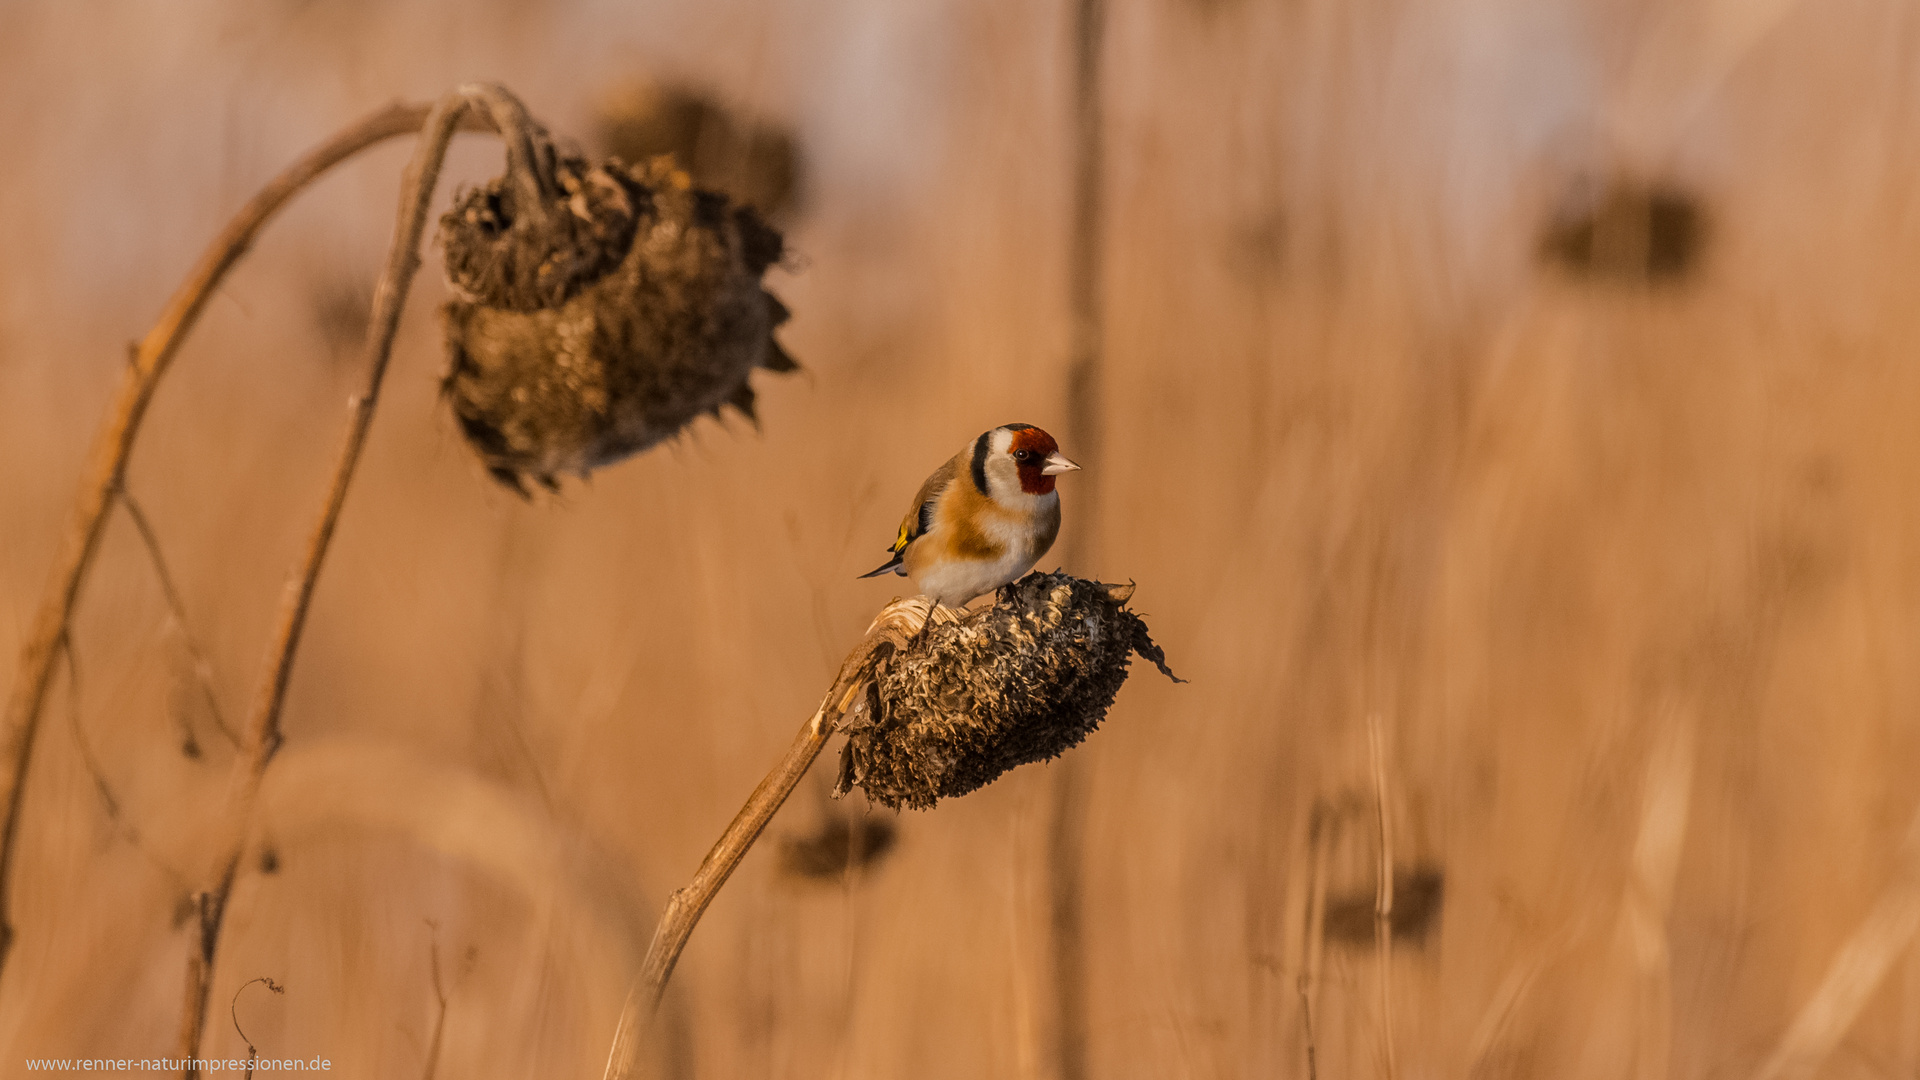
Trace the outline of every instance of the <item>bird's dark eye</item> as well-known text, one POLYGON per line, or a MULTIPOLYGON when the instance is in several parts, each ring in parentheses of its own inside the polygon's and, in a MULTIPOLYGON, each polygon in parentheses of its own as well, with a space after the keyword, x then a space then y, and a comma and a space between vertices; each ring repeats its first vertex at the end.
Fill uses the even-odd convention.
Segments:
POLYGON ((1012 456, 1019 462, 1026 462, 1032 459, 1034 455, 1031 451, 1023 449, 1014 452, 1012 456))

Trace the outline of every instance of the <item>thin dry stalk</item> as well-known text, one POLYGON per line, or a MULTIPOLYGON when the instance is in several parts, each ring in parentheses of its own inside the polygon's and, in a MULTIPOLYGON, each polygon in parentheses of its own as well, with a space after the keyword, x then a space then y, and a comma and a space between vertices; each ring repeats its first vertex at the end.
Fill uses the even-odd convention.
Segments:
MULTIPOLYGON (((123 483, 114 492, 133 523, 152 564, 170 612, 194 669, 195 676, 217 727, 232 745, 239 747, 239 737, 227 723, 217 698, 211 664, 198 644, 187 621, 184 602, 166 562, 156 533, 139 503, 123 483)), ((183 716, 181 721, 184 752, 193 758, 199 755, 197 737, 183 716)))
POLYGON ((1086 950, 1083 927, 1084 887, 1085 783, 1077 756, 1065 756, 1056 763, 1049 817, 1047 871, 1055 1029, 1053 1042, 1058 1080, 1084 1080, 1087 1075, 1086 1007, 1084 997, 1086 974, 1086 950))
POLYGON ((1376 799, 1379 848, 1376 891, 1375 924, 1383 1055, 1388 1080, 1395 1080, 1397 1073, 1393 1031, 1392 972, 1393 842, 1388 800, 1389 794, 1380 717, 1376 712, 1368 717, 1368 734, 1372 776, 1376 799))
POLYGON ((869 680, 882 650, 902 649, 925 624, 930 604, 924 597, 895 601, 882 611, 844 663, 816 713, 803 725, 788 751, 759 784, 700 865, 689 885, 674 892, 662 913, 641 972, 627 995, 608 1059, 605 1080, 624 1080, 636 1074, 647 1025, 659 1006, 666 984, 688 939, 709 904, 824 747, 869 680))
POLYGON ((130 358, 116 396, 96 437, 81 479, 73 510, 23 650, 0 732, 0 876, 0 968, 11 950, 11 875, 27 771, 55 661, 89 567, 98 548, 114 492, 121 489, 131 448, 158 384, 215 289, 252 244, 260 229, 295 195, 338 163, 381 141, 418 130, 427 113, 426 106, 394 104, 348 127, 273 179, 245 205, 209 247, 130 358))
POLYGON ((1694 753, 1692 717, 1675 713, 1669 716, 1649 759, 1640 822, 1620 921, 1633 953, 1640 986, 1638 995, 1639 1025, 1635 1071, 1638 1080, 1665 1080, 1671 1049, 1671 996, 1670 955, 1666 926, 1689 818, 1694 753))
POLYGON ((1053 1080, 1050 1070, 1043 1068, 1042 1026, 1039 1005, 1044 975, 1035 961, 1041 955, 1045 934, 1032 932, 1040 910, 1032 894, 1037 893, 1036 880, 1045 880, 1045 863, 1041 861, 1042 841, 1036 822, 1039 816, 1035 806, 1041 798, 1050 798, 1054 791, 1024 790, 1014 813, 1009 844, 1013 856, 1008 862, 1011 881, 1007 896, 1008 954, 1012 969, 1011 988, 1014 1030, 1014 1076, 1021 1080, 1053 1080))
MULTIPOLYGON (((1067 383, 1067 438, 1085 460, 1099 462, 1103 440, 1101 404, 1104 315, 1103 275, 1104 127, 1101 65, 1106 17, 1105 0, 1073 0, 1072 216, 1069 249, 1070 352, 1067 383)), ((1085 785, 1079 758, 1067 756, 1056 765, 1049 826, 1049 891, 1056 1061, 1059 1080, 1083 1080, 1087 1075, 1086 947, 1083 928, 1085 785)), ((1076 573, 1091 574, 1098 509, 1098 483, 1079 484, 1078 521, 1062 551, 1064 563, 1076 573)))
POLYGON ((213 887, 199 895, 198 941, 189 959, 179 1045, 187 1078, 198 1074, 194 1065, 203 1031, 220 930, 266 769, 281 741, 280 716, 290 673, 317 580, 368 433, 398 327, 404 298, 420 261, 418 252, 431 198, 448 145, 464 113, 473 108, 506 135, 510 158, 527 158, 523 145, 530 122, 521 106, 505 89, 476 83, 456 89, 431 107, 421 128, 422 139, 404 175, 394 240, 376 292, 368 337, 369 369, 365 391, 353 400, 349 424, 329 488, 302 561, 289 582, 277 620, 267 666, 245 732, 245 751, 234 761, 213 887))
POLYGON ((138 829, 123 813, 123 807, 84 729, 80 696, 81 679, 77 656, 70 636, 62 637, 61 652, 65 658, 67 670, 67 715, 70 733, 82 764, 91 777, 105 813, 114 832, 154 867, 183 890, 187 887, 188 878, 149 849, 138 829))
POLYGON ((1305 1060, 1308 1080, 1317 1080, 1317 1047, 1312 1000, 1311 978, 1303 972, 1298 978, 1297 989, 1301 1002, 1305 1060))
POLYGON ((1317 1042, 1314 1013, 1325 940, 1326 869, 1338 818, 1323 804, 1316 804, 1311 814, 1309 827, 1310 861, 1308 903, 1303 932, 1303 968, 1296 986, 1301 1000, 1308 1080, 1317 1080, 1317 1042))
POLYGON ((1756 1080, 1809 1077, 1816 1075, 1879 988, 1889 970, 1920 932, 1920 813, 1911 824, 1892 879, 1865 918, 1833 958, 1823 980, 1804 1005, 1774 1051, 1756 1075, 1756 1080))
POLYGON ((1538 947, 1522 950, 1519 962, 1510 968, 1495 991, 1467 1046, 1463 1077, 1507 1076, 1499 1067, 1496 1057, 1519 1010, 1544 973, 1568 954, 1585 931, 1584 918, 1563 927, 1538 947))
POLYGON ((437 1009, 423 1072, 423 1080, 434 1080, 442 1045, 448 1002, 442 981, 438 955, 437 938, 437 926, 429 923, 434 932, 430 947, 430 969, 432 986, 437 1005, 437 1009))
POLYGON ((132 830, 122 822, 120 802, 106 776, 104 767, 96 755, 84 730, 80 697, 80 673, 77 656, 70 636, 62 636, 61 652, 66 661, 67 679, 67 713, 70 733, 83 765, 91 777, 105 813, 116 832, 125 829, 130 835, 132 830))
POLYGON ((245 1076, 249 1080, 253 1077, 258 1055, 257 1048, 246 1035, 238 1020, 237 1013, 237 1003, 240 996, 248 987, 257 983, 264 983, 268 990, 277 995, 285 993, 284 987, 277 984, 269 977, 258 977, 243 984, 236 991, 230 1003, 230 1018, 236 1032, 247 1047, 248 1056, 245 1076))

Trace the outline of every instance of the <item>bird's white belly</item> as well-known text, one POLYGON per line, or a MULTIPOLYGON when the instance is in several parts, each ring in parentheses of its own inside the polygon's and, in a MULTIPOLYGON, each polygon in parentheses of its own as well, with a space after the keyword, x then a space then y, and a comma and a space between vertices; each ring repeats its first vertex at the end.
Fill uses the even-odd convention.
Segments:
POLYGON ((996 560, 945 560, 925 568, 914 580, 920 592, 949 607, 958 607, 1019 577, 1032 568, 1035 560, 1028 544, 1008 544, 1007 554, 996 560))

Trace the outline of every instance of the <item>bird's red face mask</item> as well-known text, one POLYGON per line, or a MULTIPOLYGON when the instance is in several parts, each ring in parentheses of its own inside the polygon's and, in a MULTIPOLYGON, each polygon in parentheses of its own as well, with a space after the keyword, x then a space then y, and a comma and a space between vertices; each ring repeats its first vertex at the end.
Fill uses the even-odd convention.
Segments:
MULTIPOLYGON (((1067 460, 1059 456, 1057 442, 1046 432, 1036 427, 1015 431, 1009 450, 1014 458, 1023 492, 1030 495, 1044 495, 1055 491, 1056 474, 1063 470, 1056 465, 1067 460)), ((1067 462, 1068 467, 1078 468, 1067 462)))

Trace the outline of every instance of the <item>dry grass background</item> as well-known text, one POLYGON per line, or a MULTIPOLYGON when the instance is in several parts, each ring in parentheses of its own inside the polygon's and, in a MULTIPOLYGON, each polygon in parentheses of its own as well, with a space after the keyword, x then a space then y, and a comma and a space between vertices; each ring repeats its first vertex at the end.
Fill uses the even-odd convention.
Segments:
MULTIPOLYGON (((1108 450, 1065 486, 1067 530, 1099 528, 1097 576, 1127 580, 1187 687, 1137 678, 1086 747, 1090 1074, 1099 1077, 1306 1076, 1299 977, 1312 961, 1315 862, 1330 905, 1372 887, 1368 716, 1384 731, 1398 861, 1444 873, 1444 907, 1424 939, 1397 942, 1392 973, 1400 1076, 1720 1078, 1759 1073, 1857 929, 1858 1014, 1811 1014, 1779 1075, 1920 1076, 1920 954, 1910 944, 1920 757, 1920 125, 1920 18, 1900 4, 1123 0, 1110 22, 1108 450), (1673 182, 1698 197, 1711 227, 1697 272, 1664 288, 1580 278, 1541 262, 1538 237, 1581 181, 1625 174, 1673 182), (1102 521, 1075 517, 1075 482, 1102 484, 1102 521)), ((439 1077, 595 1075, 654 916, 810 709, 889 587, 851 579, 876 561, 912 485, 965 438, 999 422, 1062 423, 1065 340, 1067 6, 991 0, 962 3, 83 3, 0 8, 0 633, 0 656, 16 655, 115 369, 197 250, 257 182, 375 104, 497 77, 561 133, 588 134, 596 93, 639 70, 693 77, 796 129, 807 153, 809 210, 790 231, 805 268, 773 283, 798 314, 783 336, 809 373, 761 383, 764 431, 714 426, 530 507, 489 483, 435 405, 437 264, 428 263, 296 669, 262 837, 278 866, 240 879, 213 994, 217 1014, 242 981, 269 974, 288 992, 241 999, 246 1031, 268 1056, 329 1056, 343 1076, 420 1076, 437 1011, 433 956, 447 1001, 439 1077)), ((696 934, 676 977, 677 1075, 705 1077, 1050 1077, 1045 891, 1046 767, 1030 767, 971 797, 899 819, 899 844, 871 873, 824 884, 783 877, 771 846, 750 858, 696 934)), ((0 983, 0 1075, 39 1055, 155 1056, 171 1047, 188 933, 176 914, 204 867, 228 760, 131 527, 114 523, 78 615, 78 702, 61 682, 29 783, 15 952, 0 983), (73 732, 78 723, 119 801, 110 818, 73 732), (180 755, 179 723, 197 729, 205 758, 180 755)), ((354 311, 377 270, 405 147, 373 152, 294 205, 225 289, 161 393, 130 472, 171 558, 229 718, 248 700, 280 582, 307 525, 356 375, 354 311)), ((1320 1076, 1383 1076, 1373 948, 1326 940, 1313 991, 1320 1076)), ((808 834, 830 812, 823 769, 773 824, 774 839, 808 834)), ((499 149, 472 137, 451 158, 451 180, 490 175, 499 149)), ((208 1050, 245 1053, 220 1016, 208 1050)))

